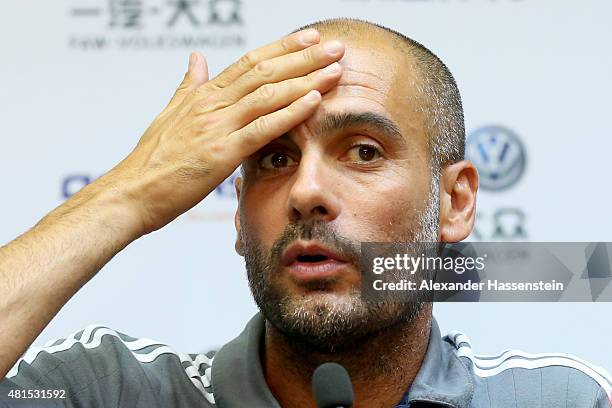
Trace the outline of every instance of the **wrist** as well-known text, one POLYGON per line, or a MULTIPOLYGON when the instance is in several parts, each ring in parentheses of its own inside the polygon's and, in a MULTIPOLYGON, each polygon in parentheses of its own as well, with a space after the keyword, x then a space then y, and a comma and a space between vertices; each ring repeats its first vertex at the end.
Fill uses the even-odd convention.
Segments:
POLYGON ((108 173, 81 190, 68 200, 63 206, 58 209, 65 213, 69 211, 87 218, 95 222, 98 226, 112 233, 114 241, 122 247, 137 239, 146 233, 142 216, 139 211, 137 202, 124 183, 114 182, 112 175, 108 173))

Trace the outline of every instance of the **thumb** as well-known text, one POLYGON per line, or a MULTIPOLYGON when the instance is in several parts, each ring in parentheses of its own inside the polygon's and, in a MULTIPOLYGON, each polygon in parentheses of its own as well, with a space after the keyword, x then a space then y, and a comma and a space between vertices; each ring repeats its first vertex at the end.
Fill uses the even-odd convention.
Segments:
POLYGON ((170 110, 179 105, 188 94, 208 81, 209 75, 206 59, 199 52, 193 52, 190 54, 188 68, 183 80, 177 89, 166 110, 170 110))
POLYGON ((195 89, 203 84, 208 81, 209 77, 208 67, 206 60, 199 52, 193 52, 190 54, 188 70, 185 76, 184 80, 189 82, 188 86, 195 89))

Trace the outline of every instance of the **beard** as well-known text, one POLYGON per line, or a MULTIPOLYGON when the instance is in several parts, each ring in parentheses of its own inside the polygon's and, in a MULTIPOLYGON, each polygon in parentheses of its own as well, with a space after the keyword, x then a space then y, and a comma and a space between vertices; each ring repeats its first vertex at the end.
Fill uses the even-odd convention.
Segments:
MULTIPOLYGON (((299 221, 289 223, 269 251, 265 250, 249 226, 243 222, 240 235, 249 285, 255 301, 265 319, 291 342, 305 349, 322 353, 334 353, 348 351, 357 347, 364 341, 393 328, 410 324, 418 315, 427 301, 417 295, 410 299, 400 302, 393 300, 368 299, 362 296, 361 287, 353 287, 349 292, 337 293, 327 289, 334 284, 335 278, 310 283, 305 289, 316 292, 303 295, 289 294, 275 278, 279 274, 281 257, 285 249, 296 240, 316 240, 351 261, 353 265, 360 266, 361 242, 340 235, 328 221, 315 220, 307 222, 299 221)), ((438 176, 434 175, 425 209, 412 218, 412 222, 403 225, 401 231, 394 231, 392 239, 385 242, 436 242, 438 237, 439 200, 438 193, 438 176)), ((378 236, 376 241, 383 242, 378 236)))

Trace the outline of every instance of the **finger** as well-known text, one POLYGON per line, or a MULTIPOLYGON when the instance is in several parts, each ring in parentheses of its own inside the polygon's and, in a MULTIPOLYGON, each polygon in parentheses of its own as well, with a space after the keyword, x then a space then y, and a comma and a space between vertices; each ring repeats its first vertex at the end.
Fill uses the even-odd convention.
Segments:
POLYGON ((243 98, 235 104, 227 108, 230 111, 228 117, 232 118, 234 126, 240 128, 258 117, 285 107, 297 99, 305 95, 312 90, 316 90, 321 94, 332 88, 338 81, 341 75, 342 70, 339 62, 335 62, 323 69, 314 72, 304 77, 295 78, 272 84, 265 84, 253 92, 243 98))
POLYGON ((345 49, 343 44, 338 41, 330 41, 325 43, 312 46, 300 51, 262 61, 235 81, 224 90, 224 100, 228 103, 233 103, 254 90, 267 83, 274 83, 289 79, 303 76, 321 68, 325 67, 342 58, 345 49))
POLYGON ((246 126, 230 134, 228 140, 230 147, 240 152, 243 160, 273 140, 294 128, 307 119, 315 112, 321 101, 321 94, 315 90, 309 91, 309 93, 295 101, 288 106, 282 109, 258 118, 250 123, 246 126))
POLYGON ((246 72, 262 61, 301 50, 319 42, 320 38, 318 31, 314 29, 307 29, 288 35, 277 41, 247 53, 212 80, 212 84, 220 88, 226 87, 246 72))
POLYGON ((172 110, 181 103, 188 94, 208 81, 208 68, 206 60, 202 55, 197 52, 192 52, 190 55, 188 69, 183 80, 175 92, 166 109, 167 110, 172 110))

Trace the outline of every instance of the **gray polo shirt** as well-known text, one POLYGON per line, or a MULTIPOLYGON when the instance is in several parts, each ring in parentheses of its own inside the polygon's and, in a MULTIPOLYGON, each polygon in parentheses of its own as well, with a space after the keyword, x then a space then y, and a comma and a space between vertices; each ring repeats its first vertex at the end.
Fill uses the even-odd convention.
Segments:
MULTIPOLYGON (((214 352, 203 354, 182 354, 153 340, 133 338, 104 327, 92 326, 43 347, 30 349, 0 384, 0 407, 111 407, 150 408, 189 407, 251 408, 280 407, 265 382, 259 357, 259 352, 264 330, 264 319, 257 313, 238 337, 214 352)), ((604 370, 565 354, 528 354, 513 350, 494 357, 474 356, 468 337, 458 332, 453 332, 442 338, 434 318, 427 351, 421 369, 396 408, 441 407, 470 408, 493 407, 530 407, 551 408, 561 407, 610 408, 612 396, 611 378, 604 370)))

